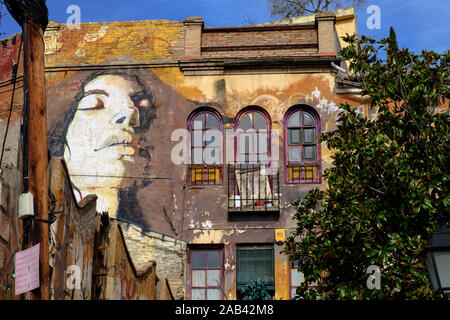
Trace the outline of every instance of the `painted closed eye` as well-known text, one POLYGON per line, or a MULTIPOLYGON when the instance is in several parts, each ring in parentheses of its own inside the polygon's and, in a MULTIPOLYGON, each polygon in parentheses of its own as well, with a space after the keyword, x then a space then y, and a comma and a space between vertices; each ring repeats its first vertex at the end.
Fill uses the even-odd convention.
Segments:
POLYGON ((96 97, 94 101, 91 101, 94 99, 86 99, 89 101, 84 101, 86 102, 82 103, 83 107, 79 108, 78 109, 78 110, 83 111, 91 111, 105 109, 104 102, 101 98, 96 97))

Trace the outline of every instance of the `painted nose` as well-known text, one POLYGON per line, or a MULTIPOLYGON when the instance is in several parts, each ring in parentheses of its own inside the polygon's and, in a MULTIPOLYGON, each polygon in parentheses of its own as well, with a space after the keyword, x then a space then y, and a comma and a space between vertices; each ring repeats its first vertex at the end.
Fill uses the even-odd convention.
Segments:
POLYGON ((125 109, 120 112, 113 117, 112 122, 117 125, 126 126, 130 126, 134 128, 139 126, 139 115, 137 110, 134 106, 129 108, 125 109))

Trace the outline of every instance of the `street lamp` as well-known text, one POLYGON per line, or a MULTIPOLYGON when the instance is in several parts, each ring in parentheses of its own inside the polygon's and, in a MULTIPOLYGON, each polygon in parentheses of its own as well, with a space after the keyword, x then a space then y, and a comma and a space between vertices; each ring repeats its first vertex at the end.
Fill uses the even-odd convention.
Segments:
POLYGON ((441 225, 439 230, 433 233, 430 244, 425 248, 425 261, 431 280, 434 291, 437 291, 441 293, 450 293, 450 230, 447 229, 446 224, 446 217, 440 215, 439 219, 441 225))

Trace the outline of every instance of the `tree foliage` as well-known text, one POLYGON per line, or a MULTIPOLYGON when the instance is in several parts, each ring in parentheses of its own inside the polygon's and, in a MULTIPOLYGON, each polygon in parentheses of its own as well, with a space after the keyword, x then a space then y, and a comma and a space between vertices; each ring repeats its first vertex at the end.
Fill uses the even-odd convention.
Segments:
POLYGON ((273 298, 270 294, 267 289, 266 283, 258 279, 257 279, 248 283, 244 289, 243 288, 242 293, 244 296, 244 300, 270 300, 273 298))
POLYGON ((437 215, 449 215, 449 156, 450 152, 448 98, 450 50, 441 55, 429 50, 417 55, 398 47, 393 29, 388 38, 376 42, 373 38, 348 36, 344 39, 351 44, 340 52, 344 59, 349 60, 352 73, 362 86, 362 94, 370 97, 372 107, 379 107, 376 119, 369 119, 358 114, 348 105, 343 105, 336 130, 322 134, 320 138, 334 152, 332 167, 325 171, 324 176, 327 180, 327 186, 322 191, 318 188, 311 190, 304 199, 294 203, 297 207, 296 215, 297 229, 287 241, 284 252, 299 262, 299 269, 305 274, 305 281, 297 291, 300 298, 313 299, 424 299, 439 298, 433 293, 424 261, 423 251, 432 233, 438 229, 437 215), (372 265, 381 267, 381 288, 372 290, 367 288, 367 268, 372 265), (382 51, 386 53, 386 59, 378 58, 382 51), (316 280, 318 285, 310 287, 316 280))
POLYGON ((322 12, 333 9, 342 7, 345 5, 352 5, 357 7, 362 4, 366 2, 366 0, 268 0, 268 4, 270 9, 271 16, 274 17, 288 18, 313 13, 322 12))

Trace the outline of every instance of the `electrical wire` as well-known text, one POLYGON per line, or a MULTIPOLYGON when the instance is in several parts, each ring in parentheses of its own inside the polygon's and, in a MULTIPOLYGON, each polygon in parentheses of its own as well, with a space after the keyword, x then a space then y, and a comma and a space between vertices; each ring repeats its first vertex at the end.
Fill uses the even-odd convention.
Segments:
POLYGON ((18 66, 20 62, 21 53, 22 49, 23 37, 21 37, 18 56, 17 63, 13 65, 13 72, 12 77, 13 87, 10 106, 9 111, 5 132, 2 145, 0 160, 0 169, 2 164, 7 135, 9 130, 10 123, 12 112, 16 87, 17 77, 18 66))

